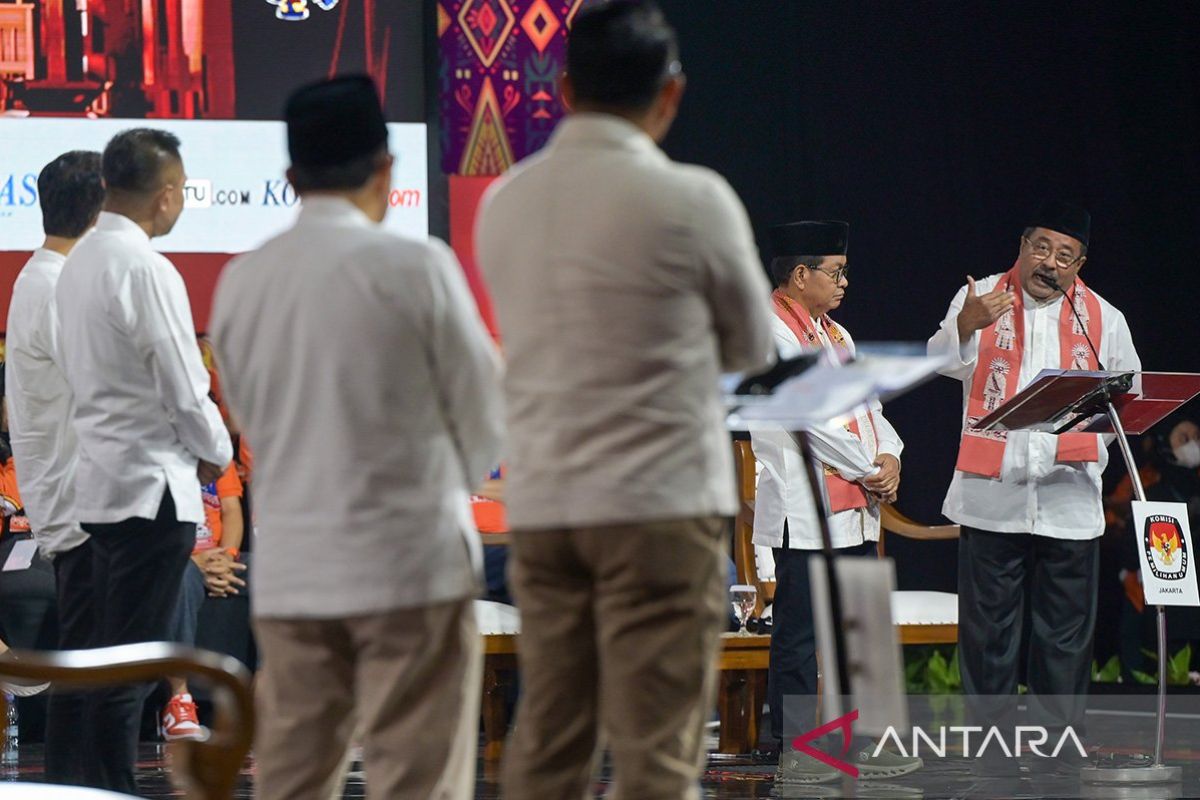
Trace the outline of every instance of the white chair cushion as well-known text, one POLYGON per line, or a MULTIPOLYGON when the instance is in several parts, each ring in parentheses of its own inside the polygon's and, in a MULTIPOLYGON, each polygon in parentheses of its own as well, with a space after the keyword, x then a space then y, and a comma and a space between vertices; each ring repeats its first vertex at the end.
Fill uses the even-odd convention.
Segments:
POLYGON ((958 612, 957 595, 953 593, 926 591, 893 591, 891 596, 892 616, 894 625, 922 625, 949 624, 958 625, 958 612))
POLYGON ((478 628, 481 635, 498 634, 520 634, 520 616, 516 607, 492 601, 482 600, 476 600, 474 604, 478 628))
MULTIPOLYGON (((894 591, 891 596, 892 621, 894 625, 947 624, 957 625, 958 621, 957 595, 952 593, 925 591, 894 591)), ((770 619, 772 615, 773 605, 767 605, 762 615, 762 619, 770 619)))

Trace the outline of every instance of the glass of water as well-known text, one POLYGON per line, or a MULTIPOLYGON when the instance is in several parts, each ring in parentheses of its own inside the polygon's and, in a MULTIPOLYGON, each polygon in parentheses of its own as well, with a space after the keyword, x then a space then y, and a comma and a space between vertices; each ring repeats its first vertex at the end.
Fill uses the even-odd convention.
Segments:
POLYGON ((750 635, 746 625, 756 606, 757 596, 757 590, 755 586, 749 585, 732 585, 730 589, 730 596, 733 612, 740 625, 737 635, 742 636, 750 635))

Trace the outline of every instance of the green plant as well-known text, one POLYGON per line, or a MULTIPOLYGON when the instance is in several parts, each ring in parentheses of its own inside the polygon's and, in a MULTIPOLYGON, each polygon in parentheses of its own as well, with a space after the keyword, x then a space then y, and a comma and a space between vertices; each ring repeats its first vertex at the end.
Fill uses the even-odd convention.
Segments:
POLYGON ((925 648, 910 648, 906 650, 905 677, 906 692, 910 694, 923 694, 928 693, 928 685, 925 679, 925 674, 931 651, 925 648))
POLYGON ((1092 671, 1092 681, 1096 683, 1115 683, 1119 681, 1120 675, 1120 664, 1118 656, 1112 655, 1103 667, 1099 667, 1097 662, 1093 660, 1092 671))
MULTIPOLYGON (((1168 685, 1186 685, 1190 684, 1189 672, 1191 663, 1192 651, 1190 643, 1181 648, 1174 656, 1168 656, 1166 667, 1168 685)), ((1138 683, 1145 684, 1156 684, 1158 680, 1158 672, 1150 673, 1137 670, 1131 670, 1131 674, 1138 683)), ((1157 654, 1148 650, 1142 650, 1143 654, 1151 661, 1157 662, 1157 654)))
POLYGON ((933 646, 914 646, 905 649, 905 677, 906 691, 912 694, 956 694, 961 692, 962 686, 957 647, 947 650, 933 646))
POLYGON ((951 658, 948 662, 940 651, 935 651, 930 657, 927 667, 928 682, 930 693, 935 694, 952 694, 961 692, 961 675, 959 669, 957 646, 953 651, 951 658))

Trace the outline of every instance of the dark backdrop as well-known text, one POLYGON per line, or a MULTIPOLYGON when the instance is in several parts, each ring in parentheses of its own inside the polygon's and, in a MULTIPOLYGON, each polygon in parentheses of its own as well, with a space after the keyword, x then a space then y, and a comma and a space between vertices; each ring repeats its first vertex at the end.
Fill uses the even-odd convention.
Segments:
MULTIPOLYGON (((1075 200, 1093 212, 1092 247, 1082 277, 1125 312, 1146 369, 1198 370, 1195 258, 1200 244, 1200 87, 1200 6, 1194 3, 898 2, 846 2, 659 0, 681 37, 688 88, 681 114, 664 147, 676 159, 710 165, 726 175, 748 206, 761 245, 767 225, 802 218, 840 218, 850 221, 850 287, 846 303, 834 315, 859 339, 927 339, 967 274, 982 276, 1010 268, 1026 216, 1044 195, 1075 200)), ((886 408, 907 444, 900 508, 921 521, 936 522, 955 457, 961 409, 960 384, 941 378, 886 408)), ((955 579, 952 543, 898 548, 901 585, 952 587, 955 579)))

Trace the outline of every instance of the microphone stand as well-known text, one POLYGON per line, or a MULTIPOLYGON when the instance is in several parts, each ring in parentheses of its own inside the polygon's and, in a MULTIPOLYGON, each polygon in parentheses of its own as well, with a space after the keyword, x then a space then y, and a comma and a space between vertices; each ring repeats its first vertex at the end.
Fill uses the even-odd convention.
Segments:
MULTIPOLYGON (((1124 769, 1086 769, 1082 772, 1085 780, 1101 783, 1172 783, 1182 779, 1182 770, 1178 767, 1165 765, 1163 761, 1165 734, 1167 679, 1167 647, 1165 606, 1156 605, 1157 651, 1159 668, 1156 716, 1156 732, 1153 764, 1143 767, 1132 767, 1124 769)), ((1107 386, 1094 401, 1094 407, 1106 415, 1112 426, 1129 475, 1136 500, 1146 502, 1145 492, 1135 460, 1118 413, 1112 401, 1112 386, 1107 386)), ((1066 292, 1057 281, 1039 274, 1039 280, 1062 294, 1094 355, 1100 371, 1107 371, 1075 306, 1074 297, 1066 292)))

